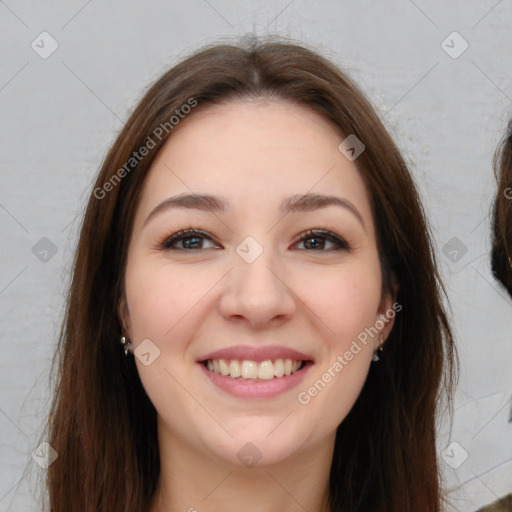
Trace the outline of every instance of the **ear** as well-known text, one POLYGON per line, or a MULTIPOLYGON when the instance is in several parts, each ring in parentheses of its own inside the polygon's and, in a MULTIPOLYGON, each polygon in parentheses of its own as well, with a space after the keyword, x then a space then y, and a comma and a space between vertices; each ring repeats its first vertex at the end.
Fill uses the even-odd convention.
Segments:
MULTIPOLYGON (((389 336, 393 327, 396 315, 402 309, 402 305, 397 302, 396 300, 398 292, 399 286, 394 276, 392 276, 391 289, 387 294, 382 295, 377 312, 376 325, 379 329, 382 335, 383 340, 386 340, 389 336)), ((380 335, 375 341, 375 350, 380 346, 380 335)))
POLYGON ((125 294, 123 293, 119 301, 118 308, 118 315, 120 323, 122 327, 122 335, 126 336, 131 339, 131 325, 130 316, 127 303, 125 294))

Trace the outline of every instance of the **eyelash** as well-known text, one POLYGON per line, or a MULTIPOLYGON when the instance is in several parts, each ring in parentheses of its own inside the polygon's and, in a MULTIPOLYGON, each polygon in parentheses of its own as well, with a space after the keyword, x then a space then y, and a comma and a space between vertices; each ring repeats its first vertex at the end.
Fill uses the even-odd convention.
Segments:
MULTIPOLYGON (((167 237, 159 244, 158 248, 162 250, 173 250, 188 251, 201 250, 199 249, 190 249, 173 247, 174 244, 186 238, 195 237, 205 238, 217 243, 213 238, 202 231, 194 228, 187 229, 181 230, 167 237)), ((322 238, 329 241, 338 246, 338 249, 331 249, 315 251, 313 248, 308 251, 323 252, 329 252, 333 250, 350 250, 350 246, 345 240, 331 232, 326 230, 311 229, 302 233, 294 245, 312 238, 322 238)))

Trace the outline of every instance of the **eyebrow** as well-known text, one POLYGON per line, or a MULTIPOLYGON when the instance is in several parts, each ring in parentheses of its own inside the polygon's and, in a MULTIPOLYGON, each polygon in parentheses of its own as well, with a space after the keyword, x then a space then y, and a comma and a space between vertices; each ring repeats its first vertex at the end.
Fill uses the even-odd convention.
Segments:
MULTIPOLYGON (((345 209, 352 213, 359 221, 366 232, 364 219, 359 211, 352 202, 342 197, 312 193, 301 194, 303 195, 298 194, 285 199, 280 206, 279 211, 285 215, 289 213, 300 212, 308 212, 331 206, 337 206, 345 209)), ((143 224, 143 227, 154 217, 158 214, 167 210, 176 208, 193 209, 220 213, 225 212, 228 208, 228 201, 222 197, 203 194, 187 194, 185 193, 167 198, 156 206, 149 214, 143 224)))

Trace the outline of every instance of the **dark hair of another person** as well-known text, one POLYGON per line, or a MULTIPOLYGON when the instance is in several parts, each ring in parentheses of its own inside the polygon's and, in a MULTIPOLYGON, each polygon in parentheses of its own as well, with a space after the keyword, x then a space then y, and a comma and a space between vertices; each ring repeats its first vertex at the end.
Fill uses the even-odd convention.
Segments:
MULTIPOLYGON (((355 134, 367 147, 355 162, 367 188, 374 215, 382 274, 382 292, 392 292, 394 283, 398 284, 397 302, 402 306, 379 362, 372 365, 364 387, 350 413, 338 427, 330 475, 330 500, 332 512, 439 512, 444 501, 436 449, 436 429, 439 409, 446 396, 450 405, 456 378, 457 358, 452 334, 443 302, 446 295, 437 270, 432 240, 418 193, 406 163, 368 100, 351 80, 330 61, 303 46, 271 39, 261 42, 213 45, 199 51, 169 70, 149 88, 124 125, 103 162, 93 190, 100 188, 116 174, 162 123, 168 123, 173 114, 192 99, 198 102, 189 115, 200 109, 234 99, 264 98, 290 101, 309 108, 328 121, 344 136, 355 134)), ((92 192, 85 212, 75 258, 65 317, 54 359, 57 370, 56 385, 47 424, 48 442, 58 453, 58 458, 48 467, 46 485, 51 512, 146 512, 158 483, 160 466, 155 409, 143 388, 132 356, 126 357, 119 342, 122 329, 117 309, 123 290, 128 245, 142 184, 158 151, 172 134, 171 130, 153 149, 102 198, 92 192)))
POLYGON ((494 156, 494 167, 498 185, 498 189, 493 208, 491 266, 494 277, 502 283, 508 293, 512 298, 512 120, 510 120, 507 131, 494 156))

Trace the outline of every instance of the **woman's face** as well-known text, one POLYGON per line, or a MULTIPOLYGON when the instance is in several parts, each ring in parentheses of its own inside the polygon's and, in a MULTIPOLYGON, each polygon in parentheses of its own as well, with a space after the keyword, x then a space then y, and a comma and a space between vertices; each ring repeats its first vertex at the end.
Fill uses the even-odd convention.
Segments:
POLYGON ((364 384, 380 335, 367 335, 377 322, 386 338, 393 322, 389 320, 382 330, 382 317, 392 306, 392 297, 381 297, 381 276, 375 230, 368 195, 358 169, 337 149, 344 137, 317 114, 287 101, 237 100, 196 112, 177 127, 153 163, 142 189, 129 247, 121 316, 136 351, 135 360, 144 389, 157 410, 160 434, 173 444, 190 447, 201 456, 240 465, 259 459, 258 465, 275 463, 295 455, 325 448, 332 449, 336 429, 350 411, 364 384))

